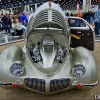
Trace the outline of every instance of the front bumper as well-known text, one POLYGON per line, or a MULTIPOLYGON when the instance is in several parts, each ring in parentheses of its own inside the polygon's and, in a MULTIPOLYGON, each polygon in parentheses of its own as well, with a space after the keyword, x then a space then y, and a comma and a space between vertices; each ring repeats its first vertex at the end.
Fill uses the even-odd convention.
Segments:
POLYGON ((0 83, 0 87, 4 88, 5 89, 7 88, 8 89, 20 87, 28 89, 34 91, 45 94, 50 94, 60 92, 65 90, 76 89, 74 88, 79 89, 85 90, 83 89, 89 89, 93 88, 93 87, 98 85, 99 83, 98 79, 95 83, 88 84, 84 84, 79 82, 72 82, 70 78, 64 78, 51 80, 49 83, 45 83, 47 82, 43 79, 31 78, 25 78, 23 83, 21 82, 4 83, 0 83), (48 93, 47 91, 48 89, 48 93))
POLYGON ((76 88, 79 84, 81 87, 87 87, 91 88, 98 85, 99 83, 98 79, 95 83, 91 84, 85 84, 78 82, 73 83, 72 86, 76 86, 76 88))

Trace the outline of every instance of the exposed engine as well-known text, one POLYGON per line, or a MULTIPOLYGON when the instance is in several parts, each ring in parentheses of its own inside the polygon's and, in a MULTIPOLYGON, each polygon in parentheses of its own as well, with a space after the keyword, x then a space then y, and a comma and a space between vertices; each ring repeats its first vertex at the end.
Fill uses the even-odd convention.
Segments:
POLYGON ((68 48, 60 46, 59 44, 57 47, 57 52, 55 57, 55 61, 56 59, 59 63, 63 63, 65 59, 68 54, 68 50, 69 52, 68 48))
POLYGON ((30 22, 28 31, 27 32, 31 35, 29 35, 27 40, 28 42, 28 50, 30 58, 34 64, 35 63, 42 62, 42 64, 41 64, 43 68, 51 68, 53 67, 55 62, 59 63, 63 63, 65 60, 69 52, 69 48, 66 47, 70 45, 70 41, 67 39, 70 39, 68 33, 67 29, 68 27, 66 21, 67 21, 66 18, 64 18, 60 12, 53 9, 49 10, 50 9, 45 9, 40 12, 39 12, 35 18, 33 16, 30 22), (30 42, 32 39, 33 43, 31 45, 30 42), (61 42, 60 40, 61 38, 61 42))
POLYGON ((29 54, 32 61, 34 63, 38 62, 42 60, 41 54, 40 53, 39 44, 34 45, 32 44, 29 49, 29 54))
MULTIPOLYGON (((29 49, 29 55, 33 63, 36 63, 42 61, 42 57, 40 51, 40 43, 39 43, 35 45, 33 44, 31 45, 29 49)), ((57 49, 56 54, 54 60, 58 61, 58 63, 63 63, 65 60, 68 54, 68 50, 69 52, 68 48, 61 46, 58 44, 57 45, 57 49)), ((49 44, 47 49, 52 49, 50 47, 50 46, 49 44)), ((47 48, 47 45, 46 46, 47 48)), ((48 50, 48 51, 49 51, 50 50, 48 50)), ((53 51, 52 50, 52 52, 53 52, 53 51)), ((45 53, 46 53, 46 52, 45 51, 45 53)))

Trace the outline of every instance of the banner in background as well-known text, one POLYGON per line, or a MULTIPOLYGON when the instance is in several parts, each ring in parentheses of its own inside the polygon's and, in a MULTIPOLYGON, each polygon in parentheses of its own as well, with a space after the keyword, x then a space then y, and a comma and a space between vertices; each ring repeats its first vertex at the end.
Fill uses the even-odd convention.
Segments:
POLYGON ((3 14, 9 14, 9 10, 3 10, 3 14))
POLYGON ((80 12, 80 5, 77 1, 77 12, 80 12))

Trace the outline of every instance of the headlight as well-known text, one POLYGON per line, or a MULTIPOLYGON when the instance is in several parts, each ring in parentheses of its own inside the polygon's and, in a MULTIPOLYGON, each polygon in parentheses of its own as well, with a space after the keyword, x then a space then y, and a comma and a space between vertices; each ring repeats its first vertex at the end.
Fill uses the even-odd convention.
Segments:
POLYGON ((24 69, 21 64, 15 63, 11 65, 10 70, 11 74, 15 76, 21 76, 23 74, 24 70, 24 69))
POLYGON ((85 74, 86 70, 84 66, 82 65, 78 65, 74 66, 74 67, 72 71, 72 73, 73 73, 75 77, 81 77, 85 74))

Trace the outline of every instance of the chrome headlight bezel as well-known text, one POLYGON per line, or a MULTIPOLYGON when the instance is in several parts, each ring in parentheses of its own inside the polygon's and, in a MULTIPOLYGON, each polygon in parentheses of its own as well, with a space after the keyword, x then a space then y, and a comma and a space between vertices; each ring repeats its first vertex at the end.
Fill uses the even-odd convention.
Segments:
POLYGON ((10 69, 10 73, 14 76, 19 76, 23 75, 24 71, 24 67, 20 64, 19 63, 15 63, 11 65, 10 69))
POLYGON ((75 65, 72 70, 73 75, 76 77, 80 77, 84 76, 84 75, 86 72, 86 70, 84 66, 80 64, 76 65, 75 65))

